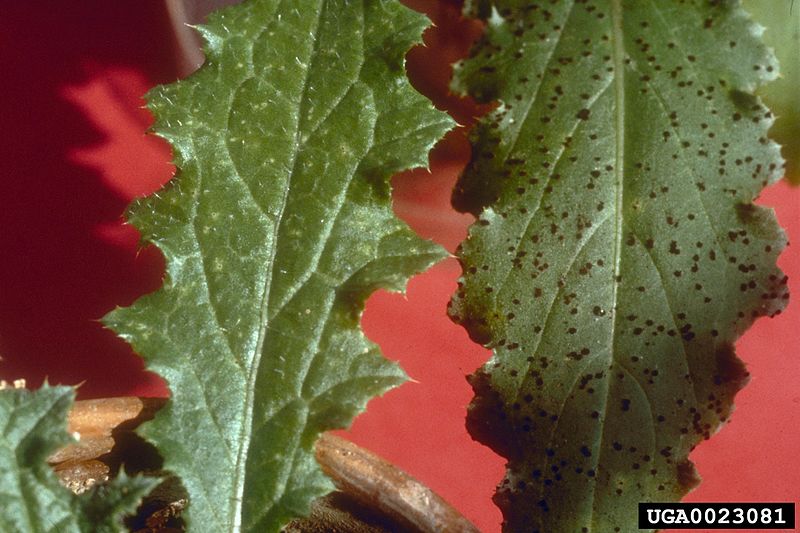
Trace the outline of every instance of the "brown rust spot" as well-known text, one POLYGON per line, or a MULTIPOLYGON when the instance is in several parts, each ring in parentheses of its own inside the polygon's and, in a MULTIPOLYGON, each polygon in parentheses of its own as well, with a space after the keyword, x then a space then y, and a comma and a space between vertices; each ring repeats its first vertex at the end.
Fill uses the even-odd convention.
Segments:
POLYGON ((491 386, 491 377, 481 369, 466 378, 474 390, 475 396, 468 409, 466 424, 467 430, 474 439, 488 446, 497 453, 512 461, 518 461, 522 459, 522 450, 519 445, 512 426, 505 413, 505 406, 499 393, 491 386))
POLYGON ((734 347, 731 343, 726 343, 718 348, 715 354, 717 369, 714 379, 715 385, 732 385, 735 390, 741 389, 747 382, 750 376, 743 362, 736 356, 734 347))
POLYGON ((676 465, 676 473, 679 486, 687 493, 695 488, 700 484, 701 480, 692 462, 687 459, 676 465))

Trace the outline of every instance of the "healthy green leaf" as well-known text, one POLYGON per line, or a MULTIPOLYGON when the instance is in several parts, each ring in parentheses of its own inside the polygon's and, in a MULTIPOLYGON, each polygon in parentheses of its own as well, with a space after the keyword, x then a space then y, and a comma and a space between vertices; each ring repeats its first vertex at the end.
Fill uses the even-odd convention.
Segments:
POLYGON ((745 0, 744 6, 753 16, 755 20, 766 27, 763 38, 766 44, 773 48, 780 64, 780 78, 759 89, 758 93, 778 118, 770 132, 770 136, 783 145, 782 153, 786 160, 786 176, 793 184, 800 184, 800 89, 800 12, 800 5, 794 0, 745 0))
POLYGON ((97 486, 80 496, 75 495, 60 484, 47 461, 48 456, 71 441, 66 431, 66 417, 74 399, 74 389, 70 387, 52 387, 46 385, 34 392, 23 389, 9 389, 0 391, 0 494, 0 532, 57 533, 84 532, 96 533, 122 531, 122 516, 134 511, 141 499, 155 484, 155 480, 138 477, 130 479, 123 474, 107 484, 97 486))
POLYGON ((199 29, 206 42, 206 64, 189 79, 154 90, 148 98, 156 119, 155 131, 174 145, 179 174, 164 190, 134 206, 128 219, 167 257, 167 279, 163 288, 105 319, 169 382, 172 400, 142 432, 163 454, 166 468, 179 476, 189 492, 188 526, 204 531, 272 531, 308 509, 311 500, 333 489, 315 462, 312 449, 320 432, 347 425, 368 400, 405 380, 398 366, 385 360, 360 331, 359 320, 366 297, 378 287, 401 290, 410 274, 423 270, 445 255, 437 245, 419 239, 392 213, 388 179, 396 171, 427 164, 427 152, 453 123, 410 87, 404 75, 404 53, 418 40, 427 20, 392 1, 304 0, 300 2, 257 0, 220 11, 199 29))
POLYGON ((786 299, 785 278, 774 264, 785 241, 771 211, 751 204, 763 186, 781 176, 779 148, 765 137, 773 116, 751 93, 759 84, 776 76, 775 61, 736 2, 637 0, 539 2, 475 1, 467 8, 486 21, 485 35, 456 73, 455 88, 485 101, 498 100, 498 107, 481 120, 473 134, 473 157, 456 190, 455 204, 480 216, 458 254, 465 273, 451 305, 451 317, 466 326, 473 338, 494 349, 493 358, 470 379, 476 394, 468 419, 470 433, 508 458, 508 472, 495 497, 504 514, 506 531, 575 532, 636 531, 637 502, 679 500, 697 481, 687 454, 700 440, 709 438, 730 415, 733 397, 747 379, 747 370, 734 354, 733 342, 757 317, 778 313, 786 299))

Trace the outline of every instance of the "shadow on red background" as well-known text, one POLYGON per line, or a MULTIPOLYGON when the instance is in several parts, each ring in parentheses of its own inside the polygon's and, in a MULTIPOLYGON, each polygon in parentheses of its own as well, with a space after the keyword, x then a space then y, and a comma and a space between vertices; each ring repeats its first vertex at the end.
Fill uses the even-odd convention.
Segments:
MULTIPOLYGON (((5 378, 25 377, 36 387, 46 375, 54 382, 73 384, 85 381, 79 393, 84 397, 129 393, 154 384, 154 377, 145 375, 142 364, 126 345, 96 321, 116 305, 125 305, 161 284, 161 255, 152 248, 136 254, 136 233, 130 228, 121 228, 121 216, 131 198, 115 192, 104 179, 102 170, 74 162, 73 151, 103 144, 108 139, 65 94, 114 68, 131 68, 131 83, 121 85, 118 97, 141 122, 140 139, 149 119, 139 99, 146 87, 175 78, 170 28, 160 2, 3 2, 0 12, 0 119, 3 135, 0 151, 0 312, 0 374, 5 378), (101 234, 102 225, 118 227, 112 236, 101 234)), ((134 177, 142 194, 153 188, 153 181, 166 181, 171 175, 167 166, 159 177, 134 177)), ((160 149, 168 162, 169 151, 160 149)))

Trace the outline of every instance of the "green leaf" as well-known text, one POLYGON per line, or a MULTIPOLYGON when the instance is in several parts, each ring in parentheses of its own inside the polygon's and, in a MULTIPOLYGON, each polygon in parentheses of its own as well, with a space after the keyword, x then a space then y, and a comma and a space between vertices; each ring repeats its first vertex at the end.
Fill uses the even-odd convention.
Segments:
POLYGON ((482 100, 500 102, 473 130, 473 156, 455 192, 455 204, 479 216, 459 254, 464 274, 449 313, 477 340, 494 349, 493 358, 470 379, 476 394, 467 422, 472 435, 508 458, 507 474, 495 498, 504 513, 506 531, 593 532, 636 531, 637 502, 679 500, 697 481, 687 454, 699 441, 710 437, 731 414, 733 397, 747 379, 747 370, 734 354, 733 342, 757 317, 776 314, 786 303, 785 279, 774 263, 785 241, 771 211, 751 204, 763 186, 782 175, 778 146, 765 138, 772 116, 751 93, 761 83, 776 76, 775 61, 736 2, 698 2, 653 0, 563 1, 545 5, 510 1, 476 2, 467 8, 487 21, 485 35, 456 73, 455 87, 482 100))
POLYGON ((71 533, 69 532, 91 532, 95 533, 123 531, 121 517, 134 511, 142 498, 156 484, 156 480, 141 478, 128 478, 123 473, 109 483, 96 486, 78 497, 61 485, 47 462, 48 455, 72 441, 66 431, 66 417, 74 399, 74 389, 70 387, 51 387, 46 384, 36 392, 23 389, 0 390, 0 488, 0 531, 71 533))
POLYGON ((770 135, 783 146, 783 155, 786 160, 786 176, 793 184, 800 184, 800 89, 800 12, 800 5, 794 0, 744 0, 744 6, 753 16, 756 21, 766 27, 763 37, 766 44, 774 49, 780 65, 780 78, 759 89, 758 93, 778 118, 770 131, 770 135))
POLYGON ((163 454, 166 468, 179 476, 189 492, 188 524, 200 531, 275 531, 293 516, 307 513, 312 499, 333 490, 314 460, 313 447, 320 432, 348 425, 370 398, 405 381, 404 373, 363 336, 358 323, 366 297, 378 287, 401 290, 410 274, 423 270, 445 255, 438 246, 420 239, 392 214, 389 179, 394 172, 427 164, 427 152, 453 123, 410 87, 404 72, 404 54, 418 40, 427 20, 394 2, 302 1, 255 0, 220 11, 199 29, 206 42, 207 63, 189 79, 156 89, 149 96, 149 105, 156 117, 156 132, 173 144, 179 174, 164 190, 134 206, 128 219, 166 256, 167 276, 163 289, 107 316, 106 321, 147 360, 149 368, 168 380, 172 400, 142 432, 163 454))

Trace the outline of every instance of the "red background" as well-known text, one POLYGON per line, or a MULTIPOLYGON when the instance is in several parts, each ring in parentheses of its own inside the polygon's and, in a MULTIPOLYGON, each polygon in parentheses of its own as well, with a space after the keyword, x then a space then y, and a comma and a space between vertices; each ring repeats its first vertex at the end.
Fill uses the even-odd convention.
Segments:
MULTIPOLYGON (((78 2, 3 2, 0 12, 0 118, 4 140, 0 145, 0 250, 0 376, 7 379, 24 377, 35 387, 48 375, 51 382, 74 384, 81 382, 81 398, 117 395, 164 395, 167 390, 157 376, 148 373, 124 342, 102 328, 97 319, 116 306, 126 306, 142 294, 159 288, 164 263, 158 250, 138 247, 138 233, 122 221, 123 210, 132 198, 153 192, 172 176, 169 148, 144 132, 151 121, 140 97, 151 86, 176 79, 182 64, 164 6, 154 1, 84 1, 78 2)), ((436 490, 485 531, 499 531, 500 514, 490 501, 494 485, 501 477, 503 460, 469 438, 462 424, 471 393, 464 377, 488 358, 488 352, 470 342, 463 330, 446 319, 445 306, 460 271, 453 258, 410 281, 407 296, 378 292, 370 299, 362 322, 367 335, 381 345, 387 357, 398 360, 414 381, 373 401, 346 436, 389 459, 436 490)), ((696 501, 800 501, 800 361, 800 342, 794 331, 800 323, 800 249, 790 247, 779 259, 795 296, 787 311, 773 320, 760 319, 737 346, 753 377, 738 399, 733 421, 691 455, 705 481, 688 499, 696 501)), ((452 250, 464 236, 471 217, 453 212, 448 203, 449 190, 469 154, 463 128, 449 135, 431 154, 432 173, 420 169, 395 178, 395 209, 415 230, 452 250)), ((426 47, 412 50, 407 61, 415 86, 465 125, 479 112, 468 102, 447 95, 448 63, 464 55, 478 27, 459 20, 457 2, 408 2, 427 11, 439 26, 425 33, 426 47)), ((766 190, 759 202, 774 207, 790 238, 800 235, 800 191, 781 183, 766 190)))

